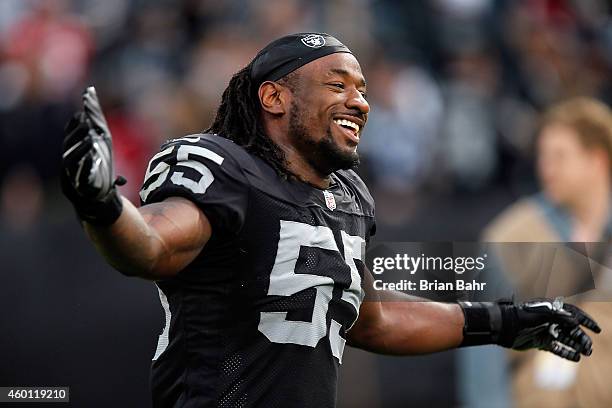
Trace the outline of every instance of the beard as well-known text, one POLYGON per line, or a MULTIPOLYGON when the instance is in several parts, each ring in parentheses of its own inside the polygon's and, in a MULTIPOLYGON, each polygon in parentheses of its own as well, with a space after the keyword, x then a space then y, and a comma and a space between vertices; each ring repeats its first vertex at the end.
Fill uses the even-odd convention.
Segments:
POLYGON ((289 137, 296 148, 309 164, 321 175, 326 176, 337 170, 344 169, 349 169, 360 164, 359 157, 356 151, 350 152, 342 150, 335 141, 333 137, 331 127, 328 126, 324 137, 319 140, 315 140, 313 136, 309 133, 304 123, 305 122, 303 112, 298 108, 297 104, 293 101, 289 115, 289 137))

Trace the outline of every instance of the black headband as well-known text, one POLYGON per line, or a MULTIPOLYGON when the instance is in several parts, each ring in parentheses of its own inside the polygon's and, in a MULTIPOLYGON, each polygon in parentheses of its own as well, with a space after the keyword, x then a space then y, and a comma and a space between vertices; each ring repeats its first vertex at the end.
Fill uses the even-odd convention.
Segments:
POLYGON ((294 71, 304 65, 312 61, 330 54, 342 52, 352 54, 350 50, 338 40, 332 36, 324 33, 299 33, 285 36, 272 42, 259 52, 253 61, 251 72, 251 77, 254 81, 256 86, 258 86, 265 81, 275 81, 294 71))

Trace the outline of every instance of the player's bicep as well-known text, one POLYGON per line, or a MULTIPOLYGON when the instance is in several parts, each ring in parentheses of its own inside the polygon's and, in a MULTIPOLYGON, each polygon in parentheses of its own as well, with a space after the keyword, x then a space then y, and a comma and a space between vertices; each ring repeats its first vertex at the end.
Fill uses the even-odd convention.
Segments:
MULTIPOLYGON (((425 300, 396 291, 384 290, 375 290, 374 277, 366 266, 364 273, 364 277, 363 288, 365 292, 365 296, 359 311, 359 318, 350 331, 347 332, 349 344, 367 349, 370 344, 385 341, 380 337, 388 332, 389 328, 395 324, 393 314, 390 310, 397 309, 397 305, 407 305, 425 301, 425 300)), ((406 309, 406 306, 400 309, 406 309)))
POLYGON ((373 289, 373 277, 367 267, 364 270, 364 277, 363 288, 365 292, 365 296, 359 310, 359 317, 351 329, 347 333, 347 340, 351 346, 361 347, 369 335, 378 331, 383 322, 383 306, 378 292, 373 289))
POLYGON ((176 275, 197 257, 208 241, 212 233, 212 229, 209 221, 204 213, 196 204, 189 200, 181 197, 169 197, 163 201, 142 206, 139 210, 151 231, 153 244, 155 248, 155 259, 151 273, 153 278, 162 279, 176 275))

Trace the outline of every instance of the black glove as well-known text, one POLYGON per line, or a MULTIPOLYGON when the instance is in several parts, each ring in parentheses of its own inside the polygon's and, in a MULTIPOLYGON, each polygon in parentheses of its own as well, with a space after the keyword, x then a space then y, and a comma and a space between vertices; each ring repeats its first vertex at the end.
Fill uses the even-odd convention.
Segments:
POLYGON ((115 222, 122 212, 122 200, 115 186, 126 184, 123 177, 114 178, 114 171, 112 153, 112 141, 110 132, 99 103, 96 92, 94 87, 88 87, 83 95, 83 111, 76 113, 66 126, 63 148, 61 180, 63 192, 72 203, 80 219, 95 225, 109 225, 115 222))
POLYGON ((549 351, 563 358, 573 361, 579 361, 581 354, 589 356, 592 352, 592 339, 581 329, 581 325, 597 333, 602 331, 594 320, 578 307, 570 304, 565 304, 558 298, 554 300, 549 299, 533 300, 517 305, 511 302, 459 302, 465 315, 464 336, 462 346, 468 346, 486 344, 496 344, 517 350, 536 349, 549 351))

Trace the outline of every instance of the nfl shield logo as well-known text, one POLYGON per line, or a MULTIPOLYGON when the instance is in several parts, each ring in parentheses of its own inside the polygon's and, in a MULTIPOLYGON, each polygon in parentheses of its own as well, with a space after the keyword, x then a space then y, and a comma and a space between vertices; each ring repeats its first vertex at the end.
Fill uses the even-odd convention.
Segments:
POLYGON ((301 38, 302 43, 307 46, 313 48, 319 48, 325 45, 325 39, 321 35, 315 34, 311 34, 305 36, 301 38))
POLYGON ((332 211, 336 208, 336 204, 334 196, 332 193, 326 190, 323 192, 325 199, 326 206, 332 211))

